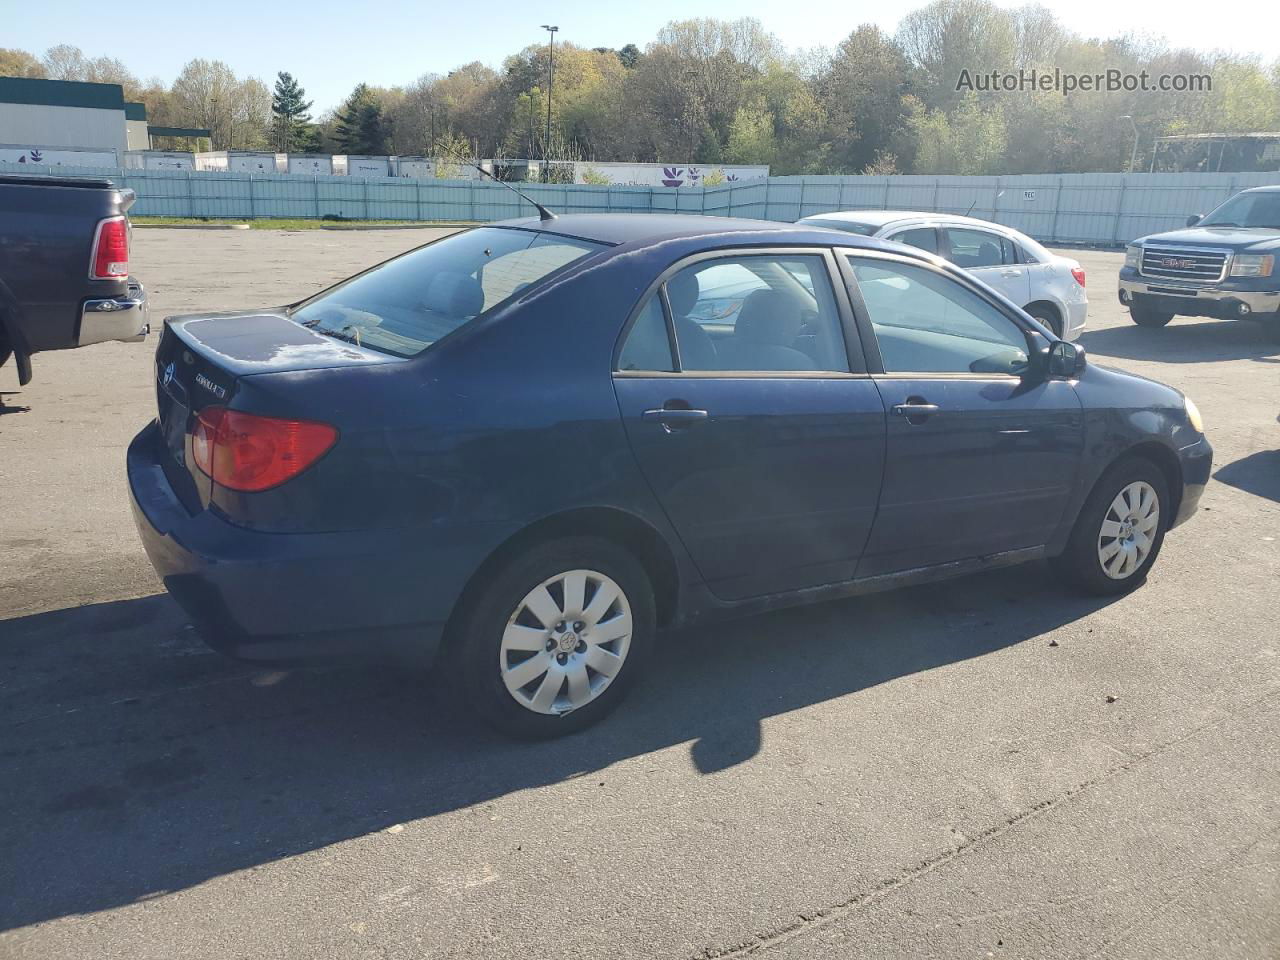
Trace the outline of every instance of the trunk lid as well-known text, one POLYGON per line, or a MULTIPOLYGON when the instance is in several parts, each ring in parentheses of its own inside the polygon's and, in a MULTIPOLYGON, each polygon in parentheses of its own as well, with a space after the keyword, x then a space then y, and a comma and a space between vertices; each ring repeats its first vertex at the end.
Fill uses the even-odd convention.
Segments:
POLYGON ((196 417, 208 405, 232 405, 242 378, 263 374, 404 362, 401 358, 373 351, 307 329, 278 311, 222 314, 207 314, 167 318, 157 348, 155 366, 158 421, 167 455, 164 459, 165 471, 184 506, 194 514, 209 503, 211 482, 191 461, 190 440, 196 417))

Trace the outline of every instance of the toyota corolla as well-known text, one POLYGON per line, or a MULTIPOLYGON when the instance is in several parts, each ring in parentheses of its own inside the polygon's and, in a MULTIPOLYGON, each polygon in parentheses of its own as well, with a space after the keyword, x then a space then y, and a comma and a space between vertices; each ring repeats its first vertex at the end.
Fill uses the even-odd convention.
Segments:
POLYGON ((418 248, 295 305, 261 311, 168 318, 154 364, 158 415, 132 442, 126 462, 138 529, 155 569, 213 646, 239 657, 271 661, 330 656, 410 656, 452 673, 450 686, 482 717, 516 736, 551 736, 584 727, 613 708, 638 678, 663 626, 912 584, 1039 558, 1052 558, 1064 576, 1093 593, 1116 594, 1141 585, 1156 561, 1165 533, 1192 515, 1210 472, 1211 451, 1194 404, 1172 388, 1100 366, 963 271, 921 250, 802 225, 659 215, 565 215, 482 226, 418 248), (738 306, 720 309, 727 289, 738 306))

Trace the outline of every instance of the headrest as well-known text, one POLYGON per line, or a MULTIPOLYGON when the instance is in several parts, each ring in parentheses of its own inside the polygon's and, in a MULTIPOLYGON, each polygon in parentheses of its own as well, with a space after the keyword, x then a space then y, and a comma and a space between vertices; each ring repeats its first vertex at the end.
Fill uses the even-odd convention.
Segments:
POLYGON ((686 269, 668 280, 666 286, 668 298, 674 318, 685 317, 692 311, 698 299, 700 289, 696 273, 686 269))
POLYGON ((777 291, 766 289, 753 292, 744 301, 738 313, 735 328, 735 337, 741 341, 780 346, 792 346, 803 325, 800 307, 794 300, 777 291))
POLYGON ((484 292, 479 281, 472 276, 455 272, 439 272, 432 276, 428 283, 423 299, 424 306, 438 313, 452 317, 472 317, 480 313, 484 307, 484 292))

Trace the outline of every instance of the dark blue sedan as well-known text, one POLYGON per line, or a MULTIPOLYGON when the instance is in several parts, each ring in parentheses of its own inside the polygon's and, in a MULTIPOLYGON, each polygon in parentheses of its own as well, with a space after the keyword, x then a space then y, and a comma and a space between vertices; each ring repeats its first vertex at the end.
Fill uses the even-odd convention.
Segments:
POLYGON ((158 415, 129 446, 128 471, 138 529, 153 565, 213 646, 239 657, 275 661, 327 655, 397 655, 441 662, 464 700, 498 727, 521 736, 550 736, 589 725, 618 703, 640 673, 662 626, 911 584, 1048 556, 1073 583, 1096 593, 1121 593, 1143 582, 1167 532, 1192 514, 1210 473, 1211 451, 1194 405, 1174 388, 1085 363, 1085 356, 969 275, 918 249, 811 227, 702 217, 599 215, 513 221, 462 232, 414 250, 288 308, 167 319, 155 358, 158 415))

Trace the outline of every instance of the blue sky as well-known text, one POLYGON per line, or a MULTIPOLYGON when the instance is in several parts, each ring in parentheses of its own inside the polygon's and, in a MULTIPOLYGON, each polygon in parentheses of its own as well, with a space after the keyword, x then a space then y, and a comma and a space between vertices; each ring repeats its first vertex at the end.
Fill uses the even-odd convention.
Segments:
MULTIPOLYGON (((221 58, 241 74, 257 75, 270 82, 278 70, 292 71, 315 101, 317 113, 338 103, 357 81, 386 86, 405 84, 425 72, 442 72, 475 59, 497 66, 505 55, 546 37, 539 24, 559 24, 558 38, 586 46, 621 46, 632 41, 642 48, 666 21, 697 16, 756 17, 789 48, 832 46, 862 22, 874 22, 891 31, 903 14, 924 2, 901 5, 872 0, 808 0, 801 4, 747 0, 701 0, 695 3, 622 3, 612 0, 579 3, 545 0, 536 3, 414 2, 407 0, 311 0, 307 2, 220 0, 210 2, 134 0, 116 8, 85 0, 62 0, 41 4, 3 0, 0 11, 8 10, 0 44, 40 53, 60 41, 79 46, 89 55, 117 55, 138 75, 170 82, 189 58, 221 58)), ((1201 4, 1176 5, 1163 0, 1046 0, 1065 25, 1087 36, 1109 36, 1131 30, 1165 36, 1173 45, 1275 55, 1272 40, 1280 23, 1280 9, 1260 3, 1233 16, 1215 17, 1201 4)), ((1003 7, 1019 4, 997 0, 1003 7)))

